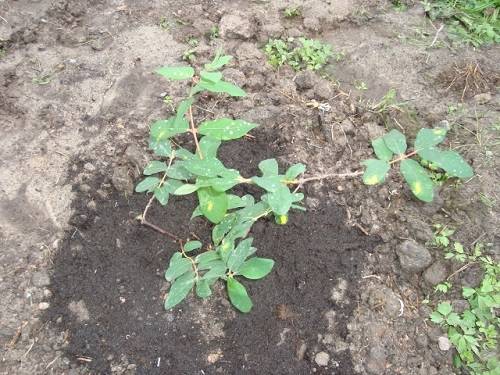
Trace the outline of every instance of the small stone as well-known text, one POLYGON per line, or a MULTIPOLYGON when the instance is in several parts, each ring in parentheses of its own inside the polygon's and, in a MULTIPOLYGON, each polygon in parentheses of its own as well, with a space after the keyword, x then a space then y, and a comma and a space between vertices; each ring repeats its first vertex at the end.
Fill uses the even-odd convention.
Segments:
POLYGON ((328 365, 330 358, 329 354, 325 352, 320 352, 315 355, 315 361, 317 365, 325 367, 325 366, 329 366, 328 365))
POLYGON ((390 288, 384 286, 380 286, 371 290, 368 298, 368 302, 372 310, 376 311, 382 309, 384 313, 393 318, 396 318, 401 315, 403 307, 397 294, 393 292, 390 288))
POLYGON ((50 306, 51 305, 47 302, 42 302, 38 304, 38 308, 41 310, 47 310, 50 306))
POLYGON ((448 273, 445 265, 442 261, 438 261, 434 263, 428 268, 427 268, 423 274, 423 277, 426 283, 432 286, 436 285, 442 282, 446 279, 448 273))
POLYGON ((307 350, 307 346, 305 342, 303 341, 301 341, 297 348, 296 353, 296 359, 300 361, 304 359, 305 354, 307 350))
POLYGON ((68 304, 68 308, 76 317, 79 322, 81 322, 86 321, 90 319, 90 315, 84 301, 82 300, 77 301, 79 302, 73 301, 68 304))
POLYGON ((493 96, 489 93, 482 93, 474 96, 474 101, 478 104, 483 105, 481 104, 486 104, 491 101, 492 97, 493 96))
POLYGON ((36 287, 44 287, 50 285, 50 277, 46 271, 38 271, 33 273, 31 280, 32 284, 36 287))
POLYGON ((135 144, 132 144, 126 147, 125 156, 130 163, 142 173, 142 171, 149 162, 150 161, 148 155, 135 144))
POLYGON ((88 162, 84 164, 84 169, 87 171, 92 172, 96 170, 96 167, 92 164, 88 162))
POLYGON ((44 289, 43 292, 45 298, 51 298, 53 294, 49 289, 44 289))
POLYGON ((219 24, 219 28, 220 34, 222 38, 237 39, 248 39, 254 36, 255 32, 253 25, 249 17, 238 12, 224 15, 221 19, 219 24))
POLYGON ((313 88, 315 85, 316 79, 316 75, 310 70, 306 70, 297 74, 295 81, 296 84, 299 89, 304 90, 313 88))
POLYGON ((396 250, 402 269, 409 272, 417 273, 422 271, 430 265, 432 261, 432 257, 429 251, 423 246, 412 240, 406 240, 398 246, 396 250))
POLYGON ((439 349, 443 351, 447 351, 450 350, 451 346, 451 344, 449 340, 446 336, 440 336, 438 339, 438 345, 439 349))
POLYGON ((370 140, 377 138, 384 135, 385 131, 384 127, 378 125, 378 123, 374 122, 368 122, 364 124, 367 134, 367 138, 370 140))
POLYGON ((112 177, 112 183, 115 189, 128 195, 132 195, 134 186, 132 179, 129 174, 128 168, 125 166, 119 166, 114 169, 112 177))
POLYGON ((315 96, 319 99, 322 100, 327 100, 331 98, 333 94, 333 91, 329 82, 323 79, 318 79, 314 87, 315 96))

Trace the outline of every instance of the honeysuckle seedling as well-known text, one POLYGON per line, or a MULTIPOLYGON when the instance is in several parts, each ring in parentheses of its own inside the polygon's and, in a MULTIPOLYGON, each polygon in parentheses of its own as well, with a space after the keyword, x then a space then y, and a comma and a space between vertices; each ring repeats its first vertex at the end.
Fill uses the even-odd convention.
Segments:
POLYGON ((393 164, 400 162, 399 170, 414 195, 420 200, 427 202, 432 202, 435 184, 432 180, 427 169, 423 166, 432 164, 434 168, 440 168, 445 172, 447 177, 456 177, 462 179, 473 177, 473 170, 457 152, 450 150, 441 150, 437 146, 444 141, 448 130, 441 128, 421 128, 415 139, 413 151, 406 153, 408 148, 405 135, 394 129, 389 132, 382 137, 372 140, 372 146, 378 159, 369 159, 362 162, 366 168, 363 175, 363 182, 367 185, 375 185, 384 182, 387 175, 393 164))
POLYGON ((136 185, 136 192, 152 193, 152 197, 141 217, 141 222, 171 237, 179 243, 181 249, 172 255, 164 276, 171 284, 164 306, 169 310, 185 299, 193 288, 199 298, 208 298, 212 293, 212 286, 220 279, 226 283, 229 300, 241 312, 250 312, 253 303, 240 279, 258 280, 270 273, 274 264, 274 260, 253 256, 257 249, 252 246, 253 239, 247 236, 254 222, 263 217, 274 214, 277 224, 287 224, 289 209, 305 209, 298 203, 304 199, 303 194, 291 190, 291 186, 299 184, 298 177, 305 172, 304 164, 296 164, 287 169, 283 175, 279 173, 278 162, 274 159, 262 160, 258 166, 262 175, 247 178, 242 176, 239 171, 226 167, 217 157, 219 147, 223 141, 228 141, 244 137, 258 125, 241 119, 221 118, 207 120, 195 126, 192 107, 200 93, 207 92, 238 97, 247 95, 244 90, 230 82, 224 80, 220 69, 231 61, 232 57, 218 53, 212 62, 207 64, 197 73, 192 66, 162 67, 155 72, 168 80, 190 80, 192 84, 185 98, 180 101, 174 116, 154 122, 151 127, 149 146, 158 159, 151 162, 144 169, 145 178, 136 185), (191 217, 202 216, 214 225, 212 232, 212 243, 204 247, 200 241, 182 241, 178 237, 147 221, 146 214, 151 203, 156 200, 163 206, 167 205, 171 195, 181 196, 195 193, 199 202, 191 217), (253 184, 265 190, 259 201, 250 195, 238 196, 230 192, 233 187, 242 184, 253 184), (185 133, 191 133, 195 146, 194 152, 178 145, 172 138, 185 133))

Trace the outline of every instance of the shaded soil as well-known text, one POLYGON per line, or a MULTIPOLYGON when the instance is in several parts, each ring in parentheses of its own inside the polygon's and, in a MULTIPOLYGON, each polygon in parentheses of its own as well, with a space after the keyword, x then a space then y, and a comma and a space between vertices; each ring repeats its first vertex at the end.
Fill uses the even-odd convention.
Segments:
MULTIPOLYGON (((146 196, 135 194, 127 200, 113 191, 104 199, 95 194, 96 211, 87 208, 87 197, 82 193, 74 202, 75 213, 72 219, 76 229, 69 232, 55 261, 52 282, 54 294, 47 319, 60 322, 58 328, 69 332, 67 352, 71 359, 81 362, 87 361, 87 367, 98 373, 109 373, 112 361, 124 353, 130 363, 137 365, 137 373, 147 374, 162 373, 167 369, 172 374, 220 372, 230 374, 238 373, 309 374, 315 362, 309 355, 318 350, 317 332, 326 330, 325 311, 335 310, 337 330, 344 341, 347 335, 346 324, 355 306, 355 292, 348 291, 342 304, 338 306, 330 297, 330 291, 341 277, 355 290, 365 256, 377 243, 376 239, 345 227, 343 210, 330 202, 310 212, 292 214, 287 226, 279 226, 266 219, 255 224, 252 231, 260 256, 273 258, 277 262, 274 271, 262 282, 246 282, 255 306, 249 315, 237 314, 229 305, 222 287, 217 288, 211 300, 204 302, 191 297, 172 312, 163 311, 162 303, 167 284, 163 278, 164 269, 176 245, 161 235, 138 224, 134 218, 140 214, 147 202, 146 196), (67 307, 73 301, 83 301, 89 313, 90 320, 80 321, 67 307), (210 351, 216 349, 220 359, 213 364, 209 363, 210 351), (307 350, 297 358, 297 352, 305 343, 307 350), (196 314, 202 317, 193 319, 193 311, 202 308, 196 314)), ((197 218, 186 227, 196 202, 183 198, 173 198, 165 210, 157 206, 150 211, 149 220, 181 236, 187 237, 194 233, 206 241, 210 228, 197 218)), ((261 158, 269 152, 264 143, 265 135, 252 144, 242 141, 224 145, 224 155, 234 159, 246 149, 254 154, 247 154, 248 159, 261 158)), ((349 351, 345 350, 334 359, 339 366, 336 374, 354 374, 349 351)), ((89 185, 96 191, 106 187, 106 180, 97 176, 89 185)))

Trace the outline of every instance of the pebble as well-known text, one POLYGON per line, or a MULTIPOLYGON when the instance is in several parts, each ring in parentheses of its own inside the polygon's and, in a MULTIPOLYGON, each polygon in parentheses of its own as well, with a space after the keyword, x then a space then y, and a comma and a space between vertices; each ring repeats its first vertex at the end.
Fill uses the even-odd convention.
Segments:
POLYGON ((385 373, 386 367, 386 356, 385 349, 381 346, 376 346, 371 348, 365 366, 366 370, 369 374, 378 375, 385 373))
POLYGON ((400 263, 402 269, 409 272, 416 273, 423 271, 426 268, 432 263, 432 257, 430 253, 426 248, 415 241, 411 240, 406 240, 398 246, 396 250, 400 263))
POLYGON ((492 99, 492 95, 489 93, 481 93, 483 94, 478 94, 474 96, 474 101, 478 104, 487 104, 492 99))
POLYGON ((42 302, 38 304, 38 308, 41 310, 47 310, 50 306, 51 305, 47 302, 42 302))
POLYGON ((50 277, 46 271, 38 271, 33 273, 31 280, 32 284, 36 287, 44 287, 50 285, 50 277))
POLYGON ((442 261, 438 261, 434 263, 428 268, 427 268, 423 274, 423 277, 427 284, 433 286, 438 284, 442 282, 446 279, 448 273, 445 265, 442 261))
POLYGON ((315 355, 315 361, 317 365, 325 367, 325 366, 329 366, 328 365, 330 358, 329 354, 325 352, 320 352, 315 355))
POLYGON ((447 351, 450 350, 451 346, 451 344, 449 340, 446 336, 440 336, 438 339, 438 345, 439 349, 443 351, 447 351))

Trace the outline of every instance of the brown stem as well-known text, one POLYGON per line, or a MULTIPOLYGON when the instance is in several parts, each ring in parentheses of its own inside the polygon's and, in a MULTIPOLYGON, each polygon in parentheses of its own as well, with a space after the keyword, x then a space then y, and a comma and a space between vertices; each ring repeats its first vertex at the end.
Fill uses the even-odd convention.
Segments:
MULTIPOLYGON (((140 221, 141 225, 147 226, 169 237, 175 241, 180 243, 181 239, 179 237, 173 234, 166 230, 159 227, 154 224, 149 222, 146 218, 148 211, 152 204, 155 198, 154 194, 148 202, 144 210, 142 215, 140 217, 140 221)), ((167 167, 167 171, 169 169, 173 161, 174 157, 173 152, 170 156, 169 162, 167 167)), ((165 181, 167 177, 167 173, 165 172, 158 186, 162 186, 165 181)))
POLYGON ((355 177, 363 174, 363 172, 361 171, 357 171, 355 172, 343 173, 339 174, 337 173, 331 174, 327 174, 304 178, 294 181, 294 185, 295 184, 301 185, 307 182, 315 181, 332 178, 346 178, 355 177))
POLYGON ((197 136, 197 132, 195 126, 192 111, 192 106, 190 106, 189 109, 189 118, 190 122, 191 132, 193 136, 196 147, 196 149, 200 157, 200 159, 203 159, 203 157, 199 144, 197 136))
POLYGON ((417 154, 417 150, 415 150, 407 154, 404 154, 398 158, 391 161, 390 160, 389 164, 393 165, 392 164, 403 160, 411 157, 412 156, 417 154))

